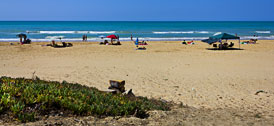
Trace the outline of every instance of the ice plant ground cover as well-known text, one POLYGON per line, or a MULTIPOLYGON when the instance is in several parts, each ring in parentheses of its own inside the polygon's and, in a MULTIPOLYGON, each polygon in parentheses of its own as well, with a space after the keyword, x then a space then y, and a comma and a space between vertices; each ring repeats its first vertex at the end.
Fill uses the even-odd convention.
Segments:
POLYGON ((37 116, 42 116, 47 114, 51 111, 61 111, 69 114, 83 116, 90 116, 90 115, 99 117, 114 116, 134 116, 142 118, 147 117, 147 111, 152 110, 169 110, 171 106, 167 103, 143 97, 131 97, 125 96, 121 94, 114 95, 114 94, 104 92, 92 87, 82 86, 84 85, 68 83, 64 81, 62 83, 54 81, 47 81, 41 80, 37 77, 34 79, 16 78, 4 77, 0 77, 0 115, 8 112, 12 119, 16 119, 22 122, 25 122, 38 120, 37 116))

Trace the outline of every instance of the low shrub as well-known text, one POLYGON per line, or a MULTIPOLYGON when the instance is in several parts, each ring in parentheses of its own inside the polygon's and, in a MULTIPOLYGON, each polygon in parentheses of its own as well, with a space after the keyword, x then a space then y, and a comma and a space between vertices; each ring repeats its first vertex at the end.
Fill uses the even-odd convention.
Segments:
POLYGON ((0 113, 8 112, 12 113, 13 117, 23 122, 35 121, 36 115, 42 115, 47 113, 52 110, 62 110, 71 113, 75 115, 82 115, 80 116, 90 115, 102 117, 107 116, 124 116, 133 115, 142 118, 147 116, 147 111, 152 110, 168 110, 169 106, 165 103, 160 101, 148 99, 144 97, 130 97, 124 96, 120 94, 115 95, 113 94, 100 91, 98 89, 77 84, 68 83, 64 81, 61 83, 54 81, 45 81, 38 78, 34 79, 15 78, 5 77, 0 77, 0 113))

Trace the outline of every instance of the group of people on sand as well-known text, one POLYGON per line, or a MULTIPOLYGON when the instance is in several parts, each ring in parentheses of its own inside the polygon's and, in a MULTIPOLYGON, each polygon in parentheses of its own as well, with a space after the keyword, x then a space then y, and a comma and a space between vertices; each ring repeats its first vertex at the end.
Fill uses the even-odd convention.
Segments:
POLYGON ((232 48, 234 45, 233 41, 232 43, 231 41, 229 45, 226 41, 225 43, 217 45, 216 43, 214 44, 213 45, 214 48, 223 49, 225 49, 232 48))
POLYGON ((102 41, 98 44, 103 45, 121 45, 120 41, 118 39, 118 41, 114 43, 114 41, 112 39, 110 43, 108 40, 104 40, 102 41))
POLYGON ((74 45, 71 43, 62 42, 62 44, 61 45, 57 44, 53 39, 51 43, 52 44, 48 44, 45 46, 50 46, 56 48, 62 48, 67 47, 71 47, 74 45))

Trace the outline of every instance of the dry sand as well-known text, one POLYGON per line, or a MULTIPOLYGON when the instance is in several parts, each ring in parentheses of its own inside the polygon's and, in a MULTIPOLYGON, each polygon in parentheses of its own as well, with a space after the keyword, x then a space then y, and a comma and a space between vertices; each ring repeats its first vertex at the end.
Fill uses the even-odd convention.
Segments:
MULTIPOLYGON (((64 48, 41 47, 41 45, 46 43, 33 43, 30 45, 12 45, 2 42, 0 44, 0 76, 23 77, 31 78, 33 73, 42 79, 49 80, 75 82, 98 88, 101 90, 106 90, 110 79, 119 79, 126 80, 126 89, 132 89, 136 95, 157 98, 194 107, 197 109, 202 109, 200 113, 206 110, 215 110, 213 111, 226 110, 215 117, 221 116, 227 113, 232 116, 225 115, 223 121, 227 121, 226 117, 231 119, 235 112, 239 114, 243 111, 247 113, 260 114, 260 118, 267 119, 274 119, 274 40, 260 40, 257 44, 241 45, 242 50, 207 50, 213 46, 200 42, 196 42, 196 45, 183 45, 179 42, 149 42, 147 46, 147 50, 135 50, 135 45, 131 42, 122 42, 122 46, 100 45, 97 43, 73 43, 74 47, 64 48), (256 91, 264 91, 256 95, 256 91)), ((219 120, 214 121, 213 117, 210 122, 223 122, 219 120)), ((266 124, 274 125, 274 121, 271 122, 266 124)), ((200 117, 202 122, 207 121, 200 117)), ((182 119, 184 117, 173 117, 182 119)), ((234 46, 238 47, 238 43, 234 46)), ((183 111, 182 109, 177 111, 183 111)))

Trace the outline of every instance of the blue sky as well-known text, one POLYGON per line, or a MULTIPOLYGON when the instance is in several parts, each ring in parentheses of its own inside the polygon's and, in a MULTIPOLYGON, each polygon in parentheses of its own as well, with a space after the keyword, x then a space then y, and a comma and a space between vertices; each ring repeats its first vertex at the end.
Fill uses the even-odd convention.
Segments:
POLYGON ((274 0, 0 0, 0 20, 13 21, 13 20, 18 21, 69 21, 274 21, 273 11, 274 13, 274 0))

